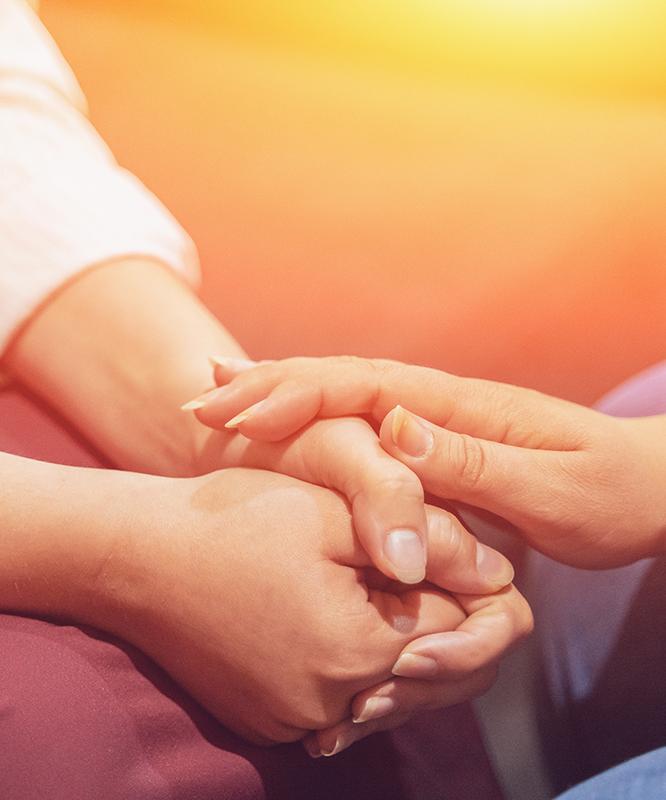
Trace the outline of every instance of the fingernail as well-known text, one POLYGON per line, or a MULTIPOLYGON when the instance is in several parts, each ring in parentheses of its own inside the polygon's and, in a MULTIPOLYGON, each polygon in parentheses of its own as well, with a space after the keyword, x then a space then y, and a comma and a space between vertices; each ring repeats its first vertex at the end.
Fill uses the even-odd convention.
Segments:
POLYGON ((240 371, 248 370, 256 366, 256 362, 248 359, 213 355, 208 357, 210 363, 213 367, 218 366, 230 369, 240 371))
POLYGON ((379 696, 377 697, 372 697, 366 700, 359 713, 352 721, 355 723, 363 723, 368 721, 386 716, 397 709, 397 703, 393 698, 385 696, 379 696))
POLYGON ((406 454, 413 457, 423 457, 433 448, 434 438, 432 431, 426 427, 417 419, 398 405, 393 412, 391 428, 391 437, 395 445, 406 454))
POLYGON ((335 742, 332 747, 330 747, 327 749, 322 749, 320 754, 326 757, 330 757, 334 755, 338 752, 338 746, 339 738, 336 738, 335 742))
POLYGON ((491 582, 504 586, 508 585, 514 579, 514 570, 510 563, 496 551, 477 541, 476 550, 476 562, 479 573, 484 577, 491 582))
POLYGON ((179 408, 183 411, 193 411, 198 410, 206 406, 206 402, 198 399, 194 399, 184 404, 179 408))
POLYGON ((435 676, 439 671, 439 665, 435 660, 429 657, 410 653, 405 653, 399 657, 392 669, 392 673, 398 676, 410 678, 429 678, 435 676))
POLYGON ((213 396, 218 394, 223 387, 215 387, 215 388, 208 390, 204 393, 189 401, 180 406, 181 411, 194 411, 202 408, 207 405, 208 400, 213 396))
POLYGON ((265 402, 265 399, 254 404, 238 414, 226 423, 224 427, 228 429, 233 429, 252 416, 265 402))
POLYGON ((384 547, 385 556, 391 564, 397 578, 404 583, 413 584, 421 582, 425 578, 426 564, 426 553, 421 539, 415 531, 407 529, 397 529, 389 532, 386 537, 384 547))
POLYGON ((332 748, 326 749, 322 748, 321 753, 324 757, 330 757, 336 755, 347 748, 356 741, 356 738, 348 734, 339 734, 332 748))

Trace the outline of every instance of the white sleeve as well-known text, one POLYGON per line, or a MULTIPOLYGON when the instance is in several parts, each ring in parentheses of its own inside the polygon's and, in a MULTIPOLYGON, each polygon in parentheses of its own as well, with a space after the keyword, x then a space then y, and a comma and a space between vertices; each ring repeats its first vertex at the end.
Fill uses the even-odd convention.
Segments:
POLYGON ((74 275, 90 266, 127 256, 140 256, 159 260, 195 284, 199 276, 197 252, 191 240, 161 204, 135 177, 119 166, 86 117, 86 103, 76 79, 26 0, 0 0, 0 355, 13 332, 48 295, 74 275))

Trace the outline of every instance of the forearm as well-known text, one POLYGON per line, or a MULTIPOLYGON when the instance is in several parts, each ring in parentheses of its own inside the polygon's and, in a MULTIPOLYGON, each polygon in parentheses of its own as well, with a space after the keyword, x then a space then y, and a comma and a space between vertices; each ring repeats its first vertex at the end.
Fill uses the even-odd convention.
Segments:
POLYGON ((5 365, 19 380, 54 406, 114 463, 125 469, 175 475, 193 474, 216 464, 202 465, 203 451, 212 434, 179 408, 181 404, 213 384, 208 356, 215 353, 243 356, 243 351, 188 287, 157 262, 129 259, 91 269, 79 276, 45 304, 26 325, 5 356, 5 365))
POLYGON ((177 411, 180 404, 210 383, 207 353, 215 352, 241 353, 230 338, 190 292, 162 264, 189 279, 196 279, 197 261, 194 245, 155 197, 119 166, 87 118, 85 101, 76 80, 38 19, 25 3, 0 3, 0 174, 5 191, 0 222, 0 351, 3 367, 58 409, 115 463, 126 468, 168 473, 186 473, 197 469, 201 435, 192 421, 177 411))
POLYGON ((111 498, 114 485, 125 476, 121 473, 66 467, 0 453, 0 609, 6 611, 43 614, 78 618, 83 610, 91 615, 97 602, 93 596, 102 569, 112 548, 113 536, 100 523, 100 509, 118 507, 117 497, 111 498))

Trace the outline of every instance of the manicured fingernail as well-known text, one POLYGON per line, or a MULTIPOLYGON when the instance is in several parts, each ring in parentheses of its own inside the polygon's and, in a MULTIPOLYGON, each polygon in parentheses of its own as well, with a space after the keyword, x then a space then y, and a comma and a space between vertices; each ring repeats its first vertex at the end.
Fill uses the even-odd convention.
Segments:
POLYGON ((180 406, 181 411, 194 411, 202 408, 207 405, 208 400, 219 393, 223 387, 216 387, 211 389, 180 406))
POLYGON ((198 399, 194 399, 184 404, 179 408, 183 411, 193 411, 198 410, 206 406, 206 402, 198 399))
POLYGON ((434 438, 432 431, 426 427, 417 419, 399 405, 394 408, 391 426, 391 437, 395 445, 406 454, 412 457, 423 457, 433 448, 434 438))
POLYGON ((392 669, 392 673, 398 676, 410 678, 429 678, 435 676, 439 671, 439 665, 435 660, 429 657, 410 653, 405 653, 399 657, 392 669))
POLYGON ((238 414, 226 423, 224 427, 228 429, 233 429, 238 427, 243 422, 250 418, 265 402, 265 399, 254 404, 238 414))
POLYGON ((506 586, 514 579, 514 570, 510 563, 496 551, 486 546, 480 542, 477 542, 476 549, 476 562, 479 573, 488 580, 501 586, 506 586))
POLYGON ((244 371, 252 368, 256 366, 256 362, 248 359, 247 359, 214 355, 209 356, 209 361, 213 367, 218 366, 236 371, 244 371))
POLYGON ((347 748, 356 741, 356 737, 347 733, 343 733, 338 735, 333 746, 327 749, 322 747, 321 754, 325 757, 330 757, 336 755, 347 748))
POLYGON ((321 754, 326 757, 330 757, 334 755, 339 752, 338 747, 338 743, 339 739, 337 737, 334 744, 328 748, 324 748, 321 750, 321 754))
POLYGON ((384 554, 392 566, 397 578, 404 583, 413 584, 423 581, 425 577, 426 565, 426 554, 422 540, 415 531, 407 529, 394 529, 387 534, 384 545, 384 554))
POLYGON ((393 698, 385 696, 379 696, 377 697, 372 697, 366 700, 359 713, 353 720, 354 723, 363 723, 368 721, 386 716, 397 709, 397 703, 393 698))

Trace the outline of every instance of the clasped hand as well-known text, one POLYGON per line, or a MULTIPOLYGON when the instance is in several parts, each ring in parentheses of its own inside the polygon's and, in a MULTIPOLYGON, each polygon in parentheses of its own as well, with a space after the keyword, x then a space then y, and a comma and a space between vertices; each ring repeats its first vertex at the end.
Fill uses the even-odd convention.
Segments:
MULTIPOLYGON (((215 405, 198 402, 185 407, 195 407, 200 420, 221 430, 209 439, 203 461, 218 467, 244 466, 270 470, 333 489, 346 497, 353 515, 354 528, 368 564, 374 566, 371 582, 401 597, 408 597, 409 584, 417 584, 442 597, 453 591, 463 614, 454 624, 443 625, 422 637, 414 628, 404 640, 400 656, 391 665, 393 676, 385 675, 381 681, 367 681, 338 723, 330 727, 320 719, 318 734, 307 739, 310 751, 337 752, 353 741, 376 730, 396 726, 417 710, 458 703, 480 693, 492 683, 499 658, 532 629, 530 608, 511 583, 514 572, 505 557, 478 542, 451 513, 425 506, 422 484, 413 471, 386 452, 369 422, 359 417, 309 421, 303 428, 277 441, 252 441, 223 428, 230 415, 215 416, 215 405)), ((272 421, 279 426, 280 414, 272 421)))
POLYGON ((588 568, 609 568, 666 551, 666 505, 662 486, 666 475, 666 416, 621 420, 538 392, 487 381, 460 378, 439 371, 391 362, 342 357, 255 363, 236 359, 215 358, 215 380, 218 386, 189 405, 201 422, 221 432, 210 444, 221 447, 227 460, 279 471, 338 490, 349 499, 358 538, 375 567, 388 577, 407 583, 421 580, 427 558, 427 580, 441 589, 453 591, 466 616, 454 628, 412 640, 392 670, 399 677, 366 693, 361 719, 373 719, 355 729, 349 719, 318 735, 320 743, 337 731, 345 744, 381 726, 391 726, 419 706, 451 702, 457 685, 460 699, 472 694, 472 680, 487 677, 506 650, 532 628, 531 614, 524 600, 509 583, 513 573, 503 557, 478 543, 452 516, 440 511, 435 523, 425 524, 422 487, 443 499, 475 505, 503 517, 537 549, 565 563, 588 568), (399 532, 405 546, 393 549, 390 538, 399 532))
MULTIPOLYGON (((389 580, 375 569, 354 532, 348 506, 338 494, 292 478, 260 470, 228 469, 195 478, 177 479, 119 473, 125 487, 121 527, 116 513, 111 516, 114 544, 95 573, 95 594, 105 601, 90 604, 96 615, 90 621, 129 640, 153 658, 225 725, 249 739, 263 744, 298 740, 311 731, 324 731, 319 739, 311 735, 307 744, 312 754, 337 752, 367 731, 349 720, 351 698, 357 695, 351 707, 356 719, 370 713, 373 696, 393 705, 393 723, 415 707, 454 703, 482 690, 492 679, 492 670, 459 671, 453 681, 413 682, 391 676, 393 666, 412 640, 463 625, 467 614, 490 608, 489 598, 444 593, 426 582, 412 587, 389 580)), ((447 513, 435 508, 426 509, 433 561, 453 555, 447 513)), ((496 602, 510 604, 516 591, 509 586, 496 602)))

